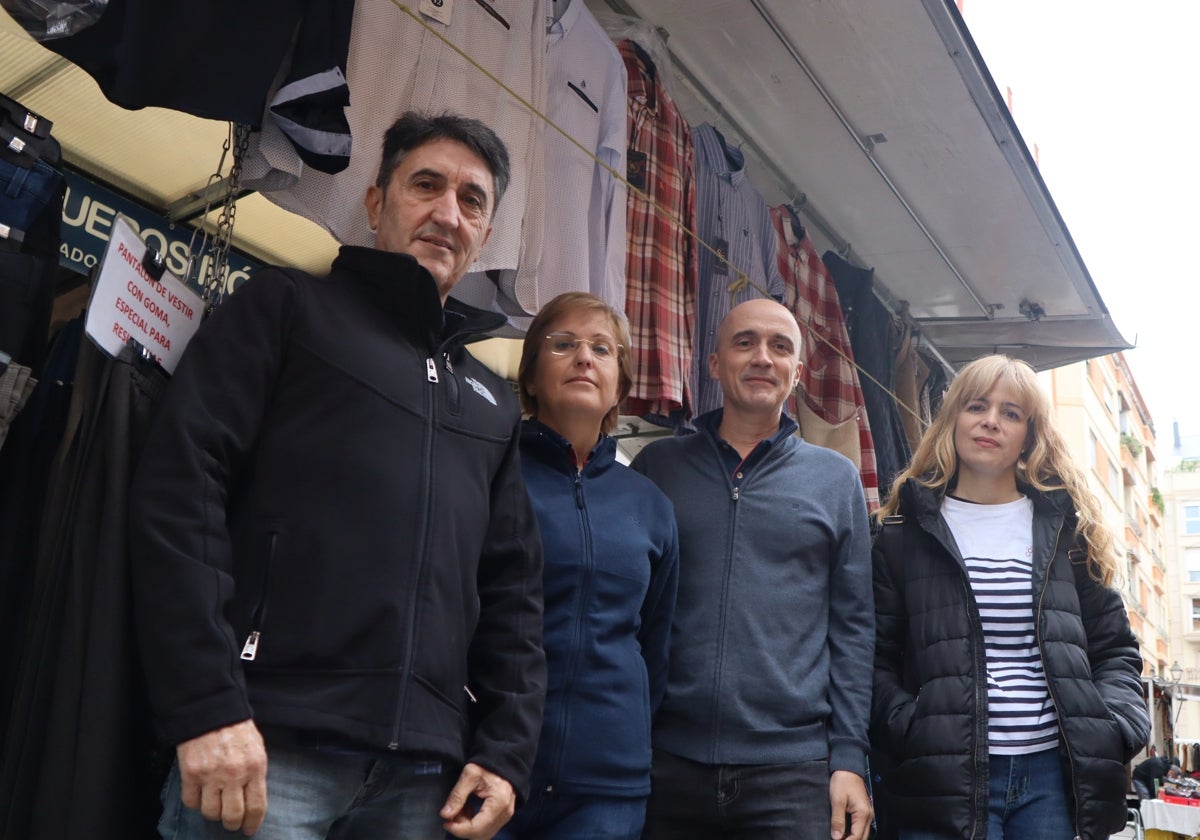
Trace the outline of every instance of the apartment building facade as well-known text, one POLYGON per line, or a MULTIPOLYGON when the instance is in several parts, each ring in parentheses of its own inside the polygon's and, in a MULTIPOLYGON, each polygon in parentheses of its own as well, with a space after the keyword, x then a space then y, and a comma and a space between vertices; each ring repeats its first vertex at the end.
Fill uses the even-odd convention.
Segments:
MULTIPOLYGON (((1164 501, 1153 420, 1122 352, 1046 371, 1040 375, 1055 408, 1057 422, 1078 462, 1085 470, 1116 541, 1121 560, 1118 581, 1143 658, 1143 672, 1154 723, 1152 743, 1161 751, 1173 738, 1172 665, 1171 603, 1168 594, 1168 559, 1165 548, 1164 501)), ((1196 647, 1200 651, 1200 630, 1196 647)))
MULTIPOLYGON (((1181 743, 1200 744, 1200 438, 1180 438, 1175 425, 1169 468, 1164 471, 1163 495, 1165 504, 1166 558, 1170 573, 1168 585, 1172 610, 1171 635, 1172 648, 1180 667, 1180 682, 1173 693, 1176 697, 1177 738, 1181 743)), ((1192 762, 1198 766, 1190 769, 1200 769, 1200 762, 1192 762)))

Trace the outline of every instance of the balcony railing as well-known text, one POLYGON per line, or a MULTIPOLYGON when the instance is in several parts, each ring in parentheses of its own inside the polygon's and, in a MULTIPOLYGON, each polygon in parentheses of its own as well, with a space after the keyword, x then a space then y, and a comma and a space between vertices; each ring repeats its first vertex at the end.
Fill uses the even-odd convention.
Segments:
POLYGON ((1126 514, 1125 518, 1127 527, 1134 533, 1136 537, 1140 539, 1144 535, 1144 530, 1137 520, 1137 518, 1130 514, 1126 514))

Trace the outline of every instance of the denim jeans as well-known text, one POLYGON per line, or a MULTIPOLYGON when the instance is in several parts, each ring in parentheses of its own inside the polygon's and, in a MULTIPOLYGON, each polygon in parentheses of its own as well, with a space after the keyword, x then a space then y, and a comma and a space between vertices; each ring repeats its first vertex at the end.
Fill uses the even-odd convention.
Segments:
MULTIPOLYGON (((446 836, 438 813, 456 779, 438 764, 420 764, 384 755, 274 746, 268 749, 268 803, 265 821, 254 837, 258 840, 443 840, 446 836)), ((199 811, 182 806, 179 768, 174 765, 163 791, 164 812, 158 826, 162 840, 233 840, 244 835, 224 830, 219 822, 208 822, 199 811)))
POLYGON ((521 806, 512 819, 496 836, 495 840, 637 840, 641 835, 646 813, 646 797, 618 797, 560 794, 536 790, 521 806))
POLYGON ((63 181, 63 174, 43 161, 36 161, 27 169, 0 159, 0 224, 7 225, 24 233, 28 231, 45 207, 53 200, 63 181))
POLYGON ((1149 799, 1154 798, 1154 794, 1145 783, 1138 779, 1134 778, 1132 782, 1134 789, 1138 796, 1139 800, 1149 799))
MULTIPOLYGON (((988 840, 1071 840, 1076 836, 1058 748, 1031 754, 1010 756, 992 755, 989 760, 988 840)), ((946 840, 947 835, 918 831, 900 830, 900 840, 946 840)))
POLYGON ((794 764, 774 765, 710 765, 695 762, 655 749, 652 770, 652 791, 647 810, 644 838, 648 840, 700 840, 721 838, 753 840, 830 840, 829 764, 824 759, 794 764))

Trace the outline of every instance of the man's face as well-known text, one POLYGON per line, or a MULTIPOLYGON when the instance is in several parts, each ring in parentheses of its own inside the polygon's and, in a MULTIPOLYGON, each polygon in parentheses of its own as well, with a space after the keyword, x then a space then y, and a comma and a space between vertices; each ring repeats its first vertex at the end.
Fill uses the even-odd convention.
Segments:
POLYGON ((709 357, 709 372, 722 386, 725 406, 746 413, 778 413, 799 380, 801 338, 795 319, 787 309, 773 301, 760 299, 744 303, 731 310, 721 325, 716 351, 709 357))
POLYGON ((410 254, 434 276, 443 302, 454 286, 477 258, 491 231, 490 220, 494 205, 494 183, 492 174, 483 160, 462 143, 443 138, 428 142, 409 151, 393 172, 386 188, 372 185, 368 190, 365 202, 371 227, 376 229, 376 247, 385 251, 410 254))

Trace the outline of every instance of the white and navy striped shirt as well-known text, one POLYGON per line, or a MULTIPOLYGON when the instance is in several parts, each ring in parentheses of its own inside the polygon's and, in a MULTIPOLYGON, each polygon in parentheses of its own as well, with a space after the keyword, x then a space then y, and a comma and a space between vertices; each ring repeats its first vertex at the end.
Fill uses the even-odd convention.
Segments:
POLYGON ((1033 503, 1026 497, 1007 504, 981 505, 946 497, 941 509, 965 562, 982 623, 987 667, 989 747, 990 754, 1013 755, 1038 752, 1055 747, 1058 741, 1057 714, 1051 702, 1036 639, 1034 623, 1034 595, 1032 587, 1032 543, 1033 503))

